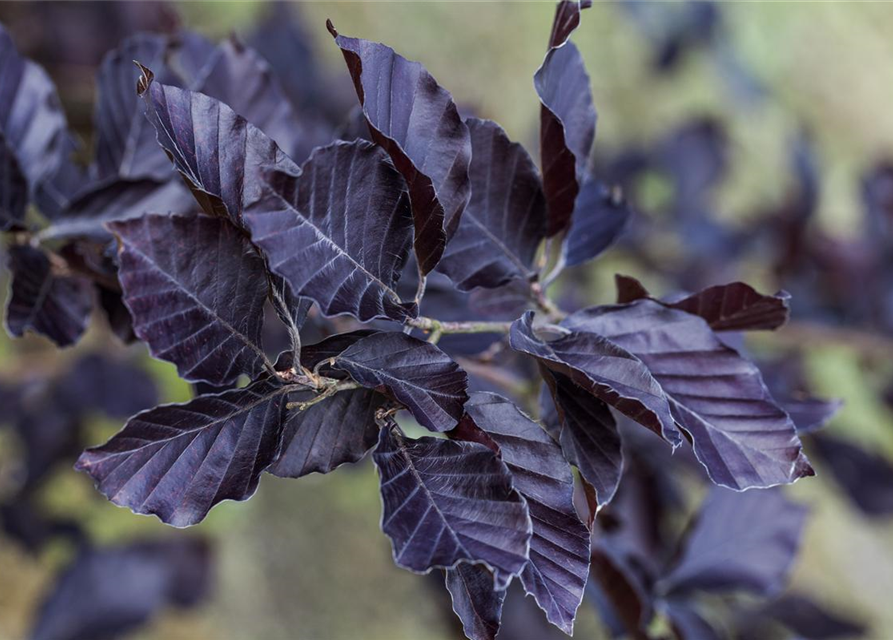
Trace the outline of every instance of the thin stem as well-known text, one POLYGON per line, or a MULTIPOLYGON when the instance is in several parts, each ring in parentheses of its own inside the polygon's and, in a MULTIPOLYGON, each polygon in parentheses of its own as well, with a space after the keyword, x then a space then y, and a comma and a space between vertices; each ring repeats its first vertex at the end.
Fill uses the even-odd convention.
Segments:
POLYGON ((405 320, 406 325, 431 333, 452 334, 485 333, 509 333, 512 322, 490 321, 448 322, 422 316, 405 320))

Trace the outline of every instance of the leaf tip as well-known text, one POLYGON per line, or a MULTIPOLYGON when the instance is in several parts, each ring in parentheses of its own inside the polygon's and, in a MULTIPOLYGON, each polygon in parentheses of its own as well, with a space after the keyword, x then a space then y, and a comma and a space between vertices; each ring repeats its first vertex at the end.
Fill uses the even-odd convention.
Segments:
POLYGON ((339 34, 338 33, 331 20, 327 18, 326 21, 326 27, 328 31, 329 31, 333 38, 337 38, 339 34))
POLYGON ((145 94, 154 79, 154 73, 149 69, 134 59, 134 63, 140 71, 141 74, 137 81, 136 91, 137 89, 137 95, 141 96, 145 94))

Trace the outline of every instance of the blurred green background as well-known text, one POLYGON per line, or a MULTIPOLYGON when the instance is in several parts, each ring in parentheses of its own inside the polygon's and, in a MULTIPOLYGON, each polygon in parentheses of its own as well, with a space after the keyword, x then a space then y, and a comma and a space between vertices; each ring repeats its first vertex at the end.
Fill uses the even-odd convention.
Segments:
MULTIPOLYGON (((573 38, 585 56, 599 116, 596 148, 649 140, 695 114, 714 114, 729 126, 732 141, 731 178, 719 193, 723 217, 740 222, 763 204, 780 200, 787 187, 787 142, 802 123, 814 136, 822 165, 821 225, 844 238, 858 233, 859 174, 879 156, 893 153, 893 3, 723 2, 729 47, 770 90, 769 99, 744 109, 723 86, 722 70, 707 56, 690 56, 672 77, 656 77, 649 68, 647 41, 614 3, 595 3, 573 38)), ((289 481, 264 475, 257 495, 248 502, 221 504, 198 529, 216 540, 218 584, 213 602, 196 612, 164 614, 132 638, 167 640, 403 639, 434 640, 453 637, 435 583, 394 567, 388 542, 378 529, 380 507, 374 470, 368 461, 328 476, 289 481)), ((410 59, 421 61, 456 99, 503 125, 511 137, 535 148, 538 104, 531 77, 542 59, 554 9, 553 2, 308 2, 301 5, 306 26, 322 61, 349 86, 342 58, 323 26, 328 17, 342 33, 385 42, 410 59)), ((798 588, 869 623, 875 638, 893 638, 893 525, 866 519, 841 497, 835 486, 821 476, 797 483, 788 494, 810 506, 813 514, 793 580, 798 588)), ((829 429, 893 456, 893 416, 877 399, 883 383, 893 377, 893 353, 866 353, 840 341, 808 345, 808 372, 816 392, 845 399, 846 405, 829 429)), ((187 535, 99 500, 86 476, 63 468, 43 493, 47 506, 83 521, 99 541, 123 540, 138 535, 187 535)), ((66 560, 66 549, 52 549, 35 560, 0 538, 0 640, 23 639, 32 614, 53 571, 66 560)), ((265 6, 261 4, 196 2, 179 4, 186 26, 215 37, 247 30, 265 6)), ((66 366, 75 353, 56 354, 43 339, 31 338, 13 344, 3 333, 0 337, 0 376, 13 377, 66 366)), ((613 272, 637 273, 631 258, 611 251, 593 266, 591 302, 611 300, 613 272)), ((177 379, 173 366, 142 356, 163 387, 166 402, 189 399, 191 389, 177 379)), ((577 628, 577 638, 603 637, 594 609, 584 602, 577 628)), ((15 457, 14 442, 0 440, 0 481, 15 457)), ((796 341, 783 332, 777 337, 764 337, 756 346, 790 348, 796 341)), ((88 350, 108 340, 95 326, 76 350, 88 350)), ((104 442, 121 424, 94 424, 93 443, 104 442)), ((757 262, 745 273, 754 284, 773 282, 757 262)))

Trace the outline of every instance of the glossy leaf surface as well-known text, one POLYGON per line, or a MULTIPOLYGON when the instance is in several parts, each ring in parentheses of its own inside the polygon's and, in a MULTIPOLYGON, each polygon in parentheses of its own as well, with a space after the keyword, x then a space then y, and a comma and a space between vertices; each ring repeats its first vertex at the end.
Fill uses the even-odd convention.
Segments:
POLYGON ((359 461, 378 441, 378 427, 375 421, 376 411, 387 401, 383 395, 370 390, 358 389, 339 392, 334 396, 305 409, 291 411, 283 428, 282 447, 279 457, 268 472, 280 477, 298 478, 313 473, 329 473, 340 465, 359 461))
POLYGON ((224 500, 247 500, 256 490, 261 472, 272 463, 277 453, 281 432, 282 411, 286 397, 285 388, 269 380, 262 380, 247 387, 213 395, 200 396, 183 405, 164 405, 134 416, 121 431, 104 445, 86 450, 79 459, 76 468, 87 473, 96 481, 98 489, 115 504, 127 507, 139 514, 154 514, 165 523, 180 527, 198 524, 212 507, 224 500))
POLYGON ((467 397, 467 375, 442 351, 434 345, 399 332, 376 333, 360 339, 335 358, 335 368, 345 371, 356 381, 366 387, 382 391, 408 408, 418 422, 433 431, 443 432, 453 428, 461 417, 467 397))
POLYGON ((395 562, 402 567, 418 572, 426 572, 435 567, 452 568, 460 562, 482 563, 495 571, 496 588, 504 589, 511 577, 519 575, 527 562, 531 535, 531 522, 525 502, 512 488, 511 473, 492 450, 480 444, 427 437, 414 440, 407 438, 392 423, 381 429, 378 447, 372 456, 379 472, 383 505, 382 530, 392 539, 395 562))
POLYGON ((533 534, 530 544, 530 560, 520 576, 526 592, 531 594, 546 614, 549 621, 566 633, 572 634, 577 609, 582 601, 589 568, 590 531, 577 514, 573 500, 574 489, 573 476, 559 446, 542 427, 524 414, 510 401, 496 394, 475 393, 466 405, 467 416, 498 445, 500 457, 512 474, 514 488, 526 499, 533 526, 533 534))
POLYGON ((584 331, 570 333, 550 342, 540 339, 533 330, 533 312, 529 312, 512 324, 510 342, 513 349, 532 356, 544 367, 568 377, 575 383, 606 403, 660 435, 674 446, 681 444, 681 435, 677 430, 664 392, 643 363, 632 354, 596 333, 584 331))
POLYGON ((415 251, 421 272, 429 273, 441 258, 447 242, 457 230, 470 196, 469 166, 472 154, 470 134, 451 97, 419 63, 407 60, 385 45, 340 35, 329 22, 328 27, 344 56, 373 138, 389 155, 409 186, 415 229, 415 251))
POLYGON ((691 436, 695 453, 715 483, 738 490, 788 483, 812 473, 790 418, 773 400, 756 366, 719 340, 703 319, 649 300, 641 300, 631 304, 591 308, 569 316, 562 324, 573 331, 591 331, 630 351, 642 360, 670 398, 674 417, 691 436))
POLYGON ((412 223, 408 199, 402 179, 381 150, 365 140, 348 143, 340 142, 317 150, 303 166, 300 176, 278 172, 266 176, 270 184, 264 197, 252 204, 245 217, 253 240, 267 256, 270 270, 283 279, 294 295, 312 298, 326 315, 348 313, 363 321, 381 317, 400 320, 416 314, 415 305, 401 303, 396 286, 410 249, 412 223))
POLYGON ((263 262, 243 236, 225 220, 204 216, 176 216, 146 215, 141 218, 109 224, 109 228, 119 237, 121 244, 119 277, 127 306, 133 318, 135 333, 148 344, 152 355, 175 363, 182 378, 219 385, 234 382, 240 374, 255 375, 267 361, 261 345, 263 306, 267 288, 263 262))
POLYGON ((471 181, 471 198, 455 235, 448 245, 439 267, 462 291, 478 287, 495 288, 514 279, 530 278, 533 274, 532 265, 538 247, 545 234, 546 212, 541 180, 535 164, 521 145, 510 140, 500 126, 493 121, 470 118, 466 122, 470 131, 473 155, 469 173, 471 181))

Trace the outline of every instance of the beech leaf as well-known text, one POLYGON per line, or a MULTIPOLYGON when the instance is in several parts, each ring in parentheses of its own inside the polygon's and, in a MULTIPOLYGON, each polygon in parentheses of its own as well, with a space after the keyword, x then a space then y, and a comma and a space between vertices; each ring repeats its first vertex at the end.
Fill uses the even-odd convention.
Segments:
POLYGON ((367 141, 339 142, 316 150, 303 166, 299 175, 275 171, 267 176, 268 186, 265 195, 248 208, 245 217, 253 241, 267 256, 270 270, 285 281, 294 295, 313 299, 325 315, 348 313, 363 321, 379 318, 401 320, 418 314, 415 305, 401 302, 395 289, 410 249, 411 225, 409 202, 402 179, 382 151, 367 141))
POLYGON ((7 145, 6 138, 0 129, 0 186, 0 231, 11 231, 24 229, 23 221, 29 198, 28 184, 14 153, 7 145))
POLYGON ((201 521, 215 504, 228 499, 242 501, 248 499, 256 490, 261 472, 274 461, 280 441, 282 414, 287 388, 270 379, 263 379, 245 388, 228 391, 221 394, 200 396, 185 404, 160 406, 132 417, 122 430, 104 445, 86 450, 77 461, 76 469, 88 473, 95 481, 99 490, 112 502, 141 514, 153 514, 166 523, 178 527, 194 525, 201 521))
POLYGON ((597 181, 589 180, 581 188, 576 199, 570 228, 562 246, 562 253, 566 266, 575 266, 594 259, 613 244, 628 226, 631 216, 631 209, 617 189, 610 189, 597 181))
POLYGON ((481 563, 494 571, 496 589, 505 589, 512 577, 520 574, 528 560, 532 525, 525 500, 512 488, 512 478, 508 469, 492 450, 480 444, 428 437, 415 440, 405 437, 392 421, 381 428, 378 445, 373 457, 379 472, 383 505, 382 529, 392 540, 395 563, 416 572, 427 572, 433 568, 455 568, 460 562, 481 563))
POLYGON ((158 143, 162 146, 205 212, 211 215, 227 218, 239 227, 244 227, 242 216, 245 206, 261 197, 263 186, 260 170, 273 166, 296 173, 298 168, 267 135, 237 114, 227 105, 206 95, 155 82, 153 71, 141 66, 142 75, 139 80, 138 89, 145 105, 146 116, 156 130, 158 143))
POLYGON ((420 424, 435 432, 447 431, 455 427, 463 412, 463 406, 467 400, 467 376, 449 356, 432 344, 399 332, 383 332, 361 338, 335 358, 334 367, 346 372, 357 382, 366 387, 379 390, 406 406, 420 424))
POLYGON ((524 414, 509 400, 493 393, 475 393, 466 405, 467 416, 496 443, 501 458, 512 474, 514 487, 526 501, 534 527, 530 544, 530 560, 521 574, 521 580, 526 592, 532 595, 551 623, 571 636, 576 612, 582 600, 589 571, 590 531, 578 516, 573 502, 574 488, 573 475, 558 445, 539 425, 524 414))
POLYGON ((615 420, 606 403, 574 384, 572 380, 559 373, 549 372, 544 375, 550 394, 541 394, 541 405, 544 423, 559 443, 566 459, 579 469, 581 476, 595 489, 597 505, 602 506, 611 501, 620 482, 623 464, 621 441, 615 420))
POLYGON ((666 393, 677 421, 691 435, 695 454, 716 484, 739 490, 790 483, 801 477, 813 474, 789 416, 774 402, 756 366, 719 340, 702 318, 647 300, 641 300, 625 305, 597 307, 574 313, 561 323, 571 331, 590 331, 633 353, 645 364, 666 393))
POLYGON ((541 103, 540 134, 541 165, 548 212, 548 236, 552 237, 568 228, 575 207, 575 203, 586 173, 590 152, 595 138, 596 112, 593 104, 589 77, 585 69, 582 57, 575 45, 568 40, 562 46, 550 49, 534 78, 535 87, 541 103))
POLYGON ((280 455, 268 472, 279 477, 298 478, 315 472, 324 474, 332 471, 340 465, 359 461, 378 441, 378 427, 375 421, 376 412, 388 400, 382 395, 371 390, 358 389, 339 392, 334 396, 305 409, 292 411, 284 425, 280 455))
POLYGON ((739 282, 709 287, 697 293, 670 302, 658 300, 652 297, 637 279, 617 274, 615 278, 618 290, 618 302, 626 303, 641 299, 653 300, 669 308, 676 309, 701 317, 716 331, 775 330, 786 323, 790 313, 789 303, 790 295, 782 290, 772 296, 759 293, 747 284, 739 282))
POLYGON ((799 547, 807 513, 806 508, 786 500, 779 489, 738 493, 715 487, 704 502, 679 559, 655 588, 663 594, 676 595, 694 590, 705 590, 713 593, 725 590, 745 590, 760 595, 773 595, 783 588, 799 547))
POLYGON ((664 393, 657 381, 652 377, 644 363, 631 353, 594 332, 576 331, 549 342, 540 339, 533 331, 533 312, 528 312, 512 324, 510 335, 511 348, 535 357, 539 364, 554 372, 564 375, 596 397, 661 436, 674 447, 681 443, 681 435, 677 429, 664 393))
POLYGON ((268 362, 262 348, 263 306, 267 291, 263 260, 254 252, 247 240, 225 220, 204 216, 170 216, 149 214, 137 219, 110 223, 109 228, 121 241, 119 278, 124 294, 124 300, 132 316, 136 335, 146 342, 153 356, 175 363, 183 379, 221 385, 233 383, 240 374, 256 375, 268 362))
POLYGON ((56 273, 47 254, 39 249, 26 245, 14 245, 8 249, 8 265, 12 274, 11 293, 7 308, 6 324, 10 334, 21 338, 28 329, 47 337, 60 347, 70 346, 78 340, 86 328, 93 304, 93 288, 90 282, 80 277, 56 273))
POLYGON ((469 118, 466 122, 470 131, 473 155, 469 173, 471 181, 471 199, 462 217, 458 230, 446 249, 439 267, 462 291, 478 287, 495 288, 514 279, 527 279, 533 276, 532 265, 539 245, 545 235, 546 212, 541 180, 535 164, 521 145, 510 141, 500 126, 492 121, 469 118))
POLYGON ((494 640, 499 631, 503 604, 506 594, 504 590, 499 591, 494 588, 494 578, 492 573, 483 566, 461 563, 454 568, 445 571, 445 585, 451 596, 453 610, 462 622, 465 635, 470 640, 494 640))
POLYGON ((556 12, 553 21, 552 32, 550 36, 549 47, 554 48, 562 46, 570 36, 575 29, 579 26, 582 9, 589 8, 592 4, 591 0, 561 0, 556 7, 556 12))
POLYGON ((427 274, 437 265, 448 241, 456 232, 470 196, 469 164, 473 155, 470 134, 451 97, 419 63, 407 60, 385 45, 340 35, 329 20, 326 25, 343 53, 374 142, 381 146, 389 155, 409 186, 415 230, 415 251, 421 274, 427 274))

